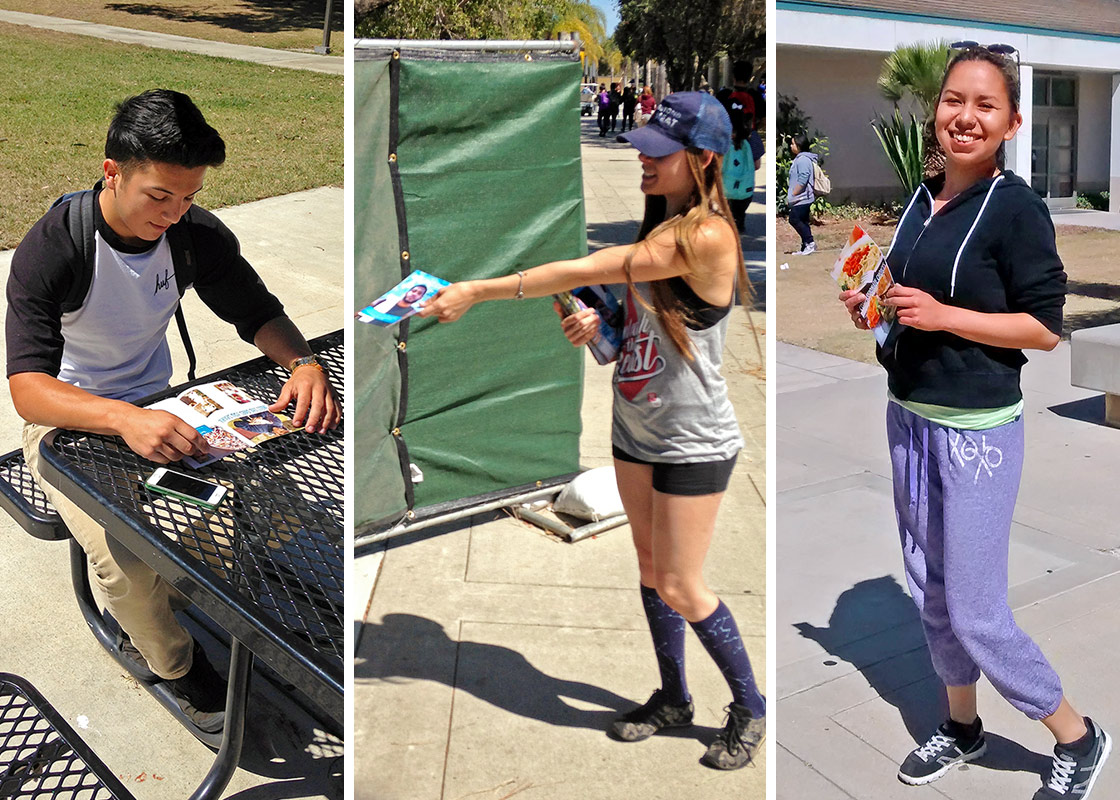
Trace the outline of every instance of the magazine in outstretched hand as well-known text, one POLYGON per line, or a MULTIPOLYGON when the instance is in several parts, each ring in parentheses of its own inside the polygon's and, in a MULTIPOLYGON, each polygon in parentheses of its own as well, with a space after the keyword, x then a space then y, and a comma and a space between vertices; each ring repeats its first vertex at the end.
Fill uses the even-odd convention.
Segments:
POLYGON ((364 308, 355 314, 356 319, 362 322, 383 327, 391 326, 419 312, 423 304, 434 297, 442 287, 450 285, 447 281, 422 271, 416 270, 364 308))
POLYGON ((894 283, 887 261, 877 244, 857 225, 853 229, 848 241, 837 260, 831 274, 842 290, 855 289, 865 294, 866 298, 857 311, 873 332, 878 343, 882 345, 896 317, 895 307, 882 304, 881 299, 894 283))
POLYGON ((598 312, 600 320, 599 335, 587 345, 598 363, 604 365, 616 359, 621 345, 623 322, 622 306, 607 286, 598 285, 583 287, 554 295, 565 317, 587 308, 593 308, 598 312))
POLYGON ((271 412, 266 404, 254 398, 228 381, 218 381, 198 385, 173 397, 154 403, 146 408, 166 411, 192 425, 206 440, 209 446, 209 453, 201 458, 184 457, 181 462, 195 468, 212 463, 232 453, 300 429, 285 415, 271 412))

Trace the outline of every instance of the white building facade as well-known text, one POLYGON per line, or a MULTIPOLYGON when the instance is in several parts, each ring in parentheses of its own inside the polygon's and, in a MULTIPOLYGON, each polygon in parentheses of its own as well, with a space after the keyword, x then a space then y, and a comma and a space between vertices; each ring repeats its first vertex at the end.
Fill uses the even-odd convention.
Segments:
POLYGON ((898 46, 923 42, 973 40, 982 44, 1005 43, 1018 49, 1021 62, 1021 112, 1025 121, 1007 151, 1007 167, 1030 182, 1051 207, 1073 206, 1077 194, 1110 191, 1110 211, 1120 212, 1120 3, 1115 0, 1063 0, 1048 5, 1045 13, 1037 13, 1030 0, 1007 0, 1003 3, 954 4, 953 18, 942 16, 952 4, 931 0, 919 4, 909 0, 777 0, 777 58, 775 84, 782 95, 796 97, 799 106, 812 120, 810 125, 828 137, 830 153, 825 165, 834 185, 830 200, 871 202, 899 198, 902 191, 869 123, 879 115, 888 116, 894 106, 880 95, 876 82, 884 57, 898 46))

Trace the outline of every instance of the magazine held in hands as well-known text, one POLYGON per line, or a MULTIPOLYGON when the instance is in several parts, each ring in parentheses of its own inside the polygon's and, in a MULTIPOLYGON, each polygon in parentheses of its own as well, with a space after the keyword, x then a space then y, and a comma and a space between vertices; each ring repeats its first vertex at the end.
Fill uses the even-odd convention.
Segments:
POLYGON ((564 292, 553 295, 565 317, 587 308, 593 308, 599 313, 600 323, 598 336, 587 345, 598 363, 604 365, 616 359, 621 345, 623 325, 623 313, 621 305, 608 287, 599 285, 576 288, 570 292, 564 292))
POLYGON ((451 284, 447 281, 416 269, 402 281, 355 314, 356 319, 362 322, 382 327, 388 327, 419 312, 423 303, 433 298, 441 288, 451 284))
POLYGON ((269 411, 267 404, 255 399, 228 381, 200 384, 178 395, 152 404, 146 408, 166 411, 190 424, 203 435, 209 446, 209 453, 202 458, 184 457, 181 462, 194 468, 212 463, 234 452, 249 448, 257 444, 300 429, 287 416, 269 411))
POLYGON ((877 244, 857 225, 853 229, 848 241, 837 260, 831 274, 842 290, 855 289, 865 294, 866 298, 857 311, 873 332, 878 343, 883 344, 896 316, 896 309, 881 303, 881 298, 894 283, 887 261, 877 244))

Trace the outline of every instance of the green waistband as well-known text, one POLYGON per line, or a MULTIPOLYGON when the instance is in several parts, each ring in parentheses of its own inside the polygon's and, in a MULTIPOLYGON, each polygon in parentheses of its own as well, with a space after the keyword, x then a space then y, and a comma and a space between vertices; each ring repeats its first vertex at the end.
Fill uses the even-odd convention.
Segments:
POLYGON ((1022 414, 1024 405, 1023 400, 1009 406, 994 408, 962 408, 899 400, 888 391, 889 399, 911 412, 938 425, 963 430, 985 430, 1012 422, 1022 414))

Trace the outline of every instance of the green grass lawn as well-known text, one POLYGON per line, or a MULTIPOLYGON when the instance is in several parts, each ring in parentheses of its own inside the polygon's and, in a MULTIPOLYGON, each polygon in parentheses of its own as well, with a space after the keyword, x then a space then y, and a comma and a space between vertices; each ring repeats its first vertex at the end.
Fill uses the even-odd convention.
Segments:
MULTIPOLYGON (((211 40, 273 48, 309 51, 321 44, 326 0, 289 0, 283 3, 254 0, 149 0, 145 2, 107 2, 103 0, 0 0, 0 8, 17 11, 211 40)), ((343 45, 343 2, 335 0, 332 6, 331 54, 341 57, 343 45)))
POLYGON ((65 192, 89 187, 100 175, 106 129, 118 101, 150 88, 170 88, 189 94, 227 143, 227 164, 210 173, 197 201, 205 208, 217 208, 323 185, 341 185, 343 173, 343 77, 111 43, 91 38, 0 24, 0 172, 6 197, 0 204, 0 250, 14 247, 55 198, 65 192))

